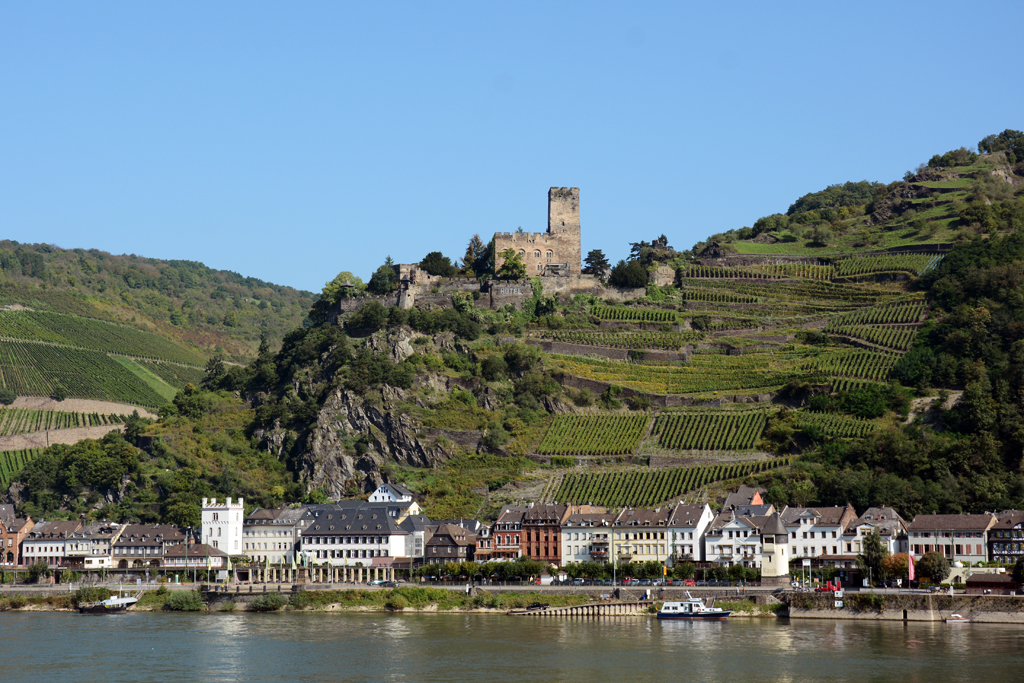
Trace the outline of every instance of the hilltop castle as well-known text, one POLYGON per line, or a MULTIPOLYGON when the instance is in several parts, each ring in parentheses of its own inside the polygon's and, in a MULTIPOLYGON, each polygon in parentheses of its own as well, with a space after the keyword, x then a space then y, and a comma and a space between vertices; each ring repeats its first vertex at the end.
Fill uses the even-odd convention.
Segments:
POLYGON ((579 209, 579 188, 551 187, 548 194, 548 227, 546 233, 511 232, 513 233, 494 233, 495 257, 495 269, 499 268, 503 262, 499 255, 505 250, 511 248, 518 252, 527 268, 527 275, 534 276, 550 275, 579 276, 582 270, 581 247, 581 233, 579 209))

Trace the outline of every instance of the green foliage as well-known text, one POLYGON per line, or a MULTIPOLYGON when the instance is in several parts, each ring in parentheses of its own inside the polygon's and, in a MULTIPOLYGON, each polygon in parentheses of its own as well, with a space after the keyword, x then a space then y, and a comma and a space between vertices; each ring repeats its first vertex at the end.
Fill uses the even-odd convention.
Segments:
POLYGON ((888 551, 881 541, 880 535, 877 529, 873 529, 864 536, 862 544, 862 552, 858 556, 858 563, 861 567, 862 571, 867 572, 869 568, 873 576, 879 579, 883 578, 883 573, 882 564, 888 554, 888 551))
POLYGON ((206 608, 199 593, 195 591, 179 590, 171 592, 164 603, 164 609, 171 611, 182 611, 187 612, 202 611, 206 608))
POLYGON ((625 288, 646 288, 649 277, 646 267, 638 260, 632 260, 627 263, 625 260, 620 260, 612 269, 608 281, 611 286, 625 288))
MULTIPOLYGON (((825 209, 837 209, 844 207, 863 205, 871 201, 879 188, 884 188, 885 184, 874 182, 860 181, 841 184, 831 185, 824 190, 807 194, 801 197, 789 207, 786 215, 791 217, 795 215, 825 209)), ((770 222, 774 217, 769 216, 758 220, 754 225, 754 235, 766 231, 777 231, 786 227, 786 223, 770 222)))
POLYGON ((584 260, 585 266, 583 270, 584 273, 597 275, 603 277, 606 272, 609 268, 610 264, 602 250, 598 249, 589 251, 584 260))
POLYGON ((500 381, 507 378, 509 370, 508 364, 502 356, 496 355, 492 355, 485 358, 481 364, 481 374, 487 381, 500 381))
POLYGON ((692 411, 665 413, 660 414, 655 422, 653 433, 658 439, 658 445, 664 448, 674 450, 741 450, 754 448, 765 428, 767 417, 766 410, 723 413, 714 411, 692 411))
POLYGON ((288 600, 280 592, 269 592, 258 596, 251 601, 248 606, 248 611, 259 612, 267 612, 276 611, 282 609, 288 604, 288 600))
POLYGON ((521 256, 513 249, 510 248, 505 250, 498 255, 503 261, 496 273, 496 277, 505 279, 518 280, 525 278, 527 274, 525 265, 522 260, 521 256))
POLYGON ((76 606, 85 603, 101 601, 108 599, 111 595, 111 591, 107 588, 103 587, 82 587, 77 589, 74 595, 74 601, 76 606))
POLYGON ((950 151, 942 155, 935 155, 929 160, 927 165, 932 168, 943 167, 970 166, 978 159, 977 154, 963 147, 950 151))
POLYGON ((634 452, 650 421, 650 416, 645 413, 638 415, 557 415, 537 451, 542 454, 575 455, 620 455, 634 452))
POLYGON ((375 271, 367 285, 367 290, 371 293, 377 295, 386 295, 398 290, 398 277, 394 266, 386 262, 375 271))
POLYGON ((42 561, 38 561, 28 566, 27 573, 27 583, 38 583, 42 578, 50 576, 50 571, 46 563, 42 561))
POLYGON ((10 389, 6 388, 2 388, 0 391, 0 404, 5 405, 10 405, 16 400, 17 396, 15 392, 10 389))
POLYGON ((915 562, 915 569, 918 576, 926 578, 936 585, 941 583, 950 575, 950 565, 948 561, 941 553, 935 552, 930 552, 924 554, 920 559, 915 562))
POLYGON ((1024 132, 1010 129, 1007 129, 1000 133, 987 136, 978 143, 978 150, 984 153, 993 153, 1006 150, 1012 155, 1008 159, 1010 163, 1024 159, 1024 132))
POLYGON ((434 276, 449 277, 454 276, 458 271, 449 258, 444 256, 441 252, 436 251, 428 253, 420 262, 420 267, 424 269, 427 273, 434 276))

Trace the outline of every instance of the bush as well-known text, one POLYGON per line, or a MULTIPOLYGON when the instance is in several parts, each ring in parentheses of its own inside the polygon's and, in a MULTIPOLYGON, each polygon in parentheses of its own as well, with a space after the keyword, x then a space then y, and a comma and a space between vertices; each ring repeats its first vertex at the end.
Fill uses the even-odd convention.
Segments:
POLYGON ((629 406, 631 410, 647 410, 651 408, 651 401, 647 396, 639 395, 635 395, 628 399, 629 406))
POLYGON ((164 609, 171 611, 184 611, 188 612, 205 610, 205 606, 198 592, 181 590, 182 591, 174 591, 167 599, 164 604, 164 609))
POLYGON ((638 260, 634 260, 627 262, 621 259, 616 266, 612 268, 608 283, 615 287, 636 288, 646 288, 648 281, 648 274, 646 268, 638 260))
POLYGON ((6 405, 10 405, 15 401, 17 397, 16 393, 11 390, 7 388, 2 388, 4 389, 0 389, 0 404, 6 405))
POLYGON ((74 596, 74 604, 77 606, 83 603, 95 602, 105 600, 109 598, 111 594, 110 590, 106 588, 96 587, 82 587, 77 590, 74 596))
POLYGON ((409 605, 408 600, 402 595, 393 592, 391 596, 384 604, 385 609, 392 611, 400 611, 406 609, 409 605))
POLYGON ((261 595, 254 599, 248 606, 249 611, 258 612, 267 612, 280 610, 288 604, 288 600, 279 592, 274 592, 261 595))
POLYGON ((220 611, 225 612, 230 612, 235 610, 237 606, 233 601, 230 601, 225 603, 220 607, 220 611))
POLYGON ((574 457, 568 456, 553 456, 551 460, 551 464, 556 467, 575 467, 576 461, 574 457))
POLYGON ((28 583, 38 583, 40 579, 50 576, 50 572, 46 563, 44 562, 36 562, 28 567, 28 583))
POLYGON ((503 357, 496 355, 491 355, 484 359, 481 365, 481 375, 488 381, 500 381, 507 378, 509 368, 507 363, 503 357))

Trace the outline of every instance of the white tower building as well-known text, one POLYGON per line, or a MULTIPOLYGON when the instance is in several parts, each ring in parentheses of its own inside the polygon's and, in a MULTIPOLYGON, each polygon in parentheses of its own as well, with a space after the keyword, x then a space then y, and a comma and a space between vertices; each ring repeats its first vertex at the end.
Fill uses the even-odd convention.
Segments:
POLYGON ((203 543, 219 549, 231 555, 239 555, 243 553, 241 543, 244 519, 243 498, 238 498, 236 502, 232 502, 232 498, 228 497, 222 503, 218 503, 216 498, 202 500, 202 522, 201 537, 203 543))

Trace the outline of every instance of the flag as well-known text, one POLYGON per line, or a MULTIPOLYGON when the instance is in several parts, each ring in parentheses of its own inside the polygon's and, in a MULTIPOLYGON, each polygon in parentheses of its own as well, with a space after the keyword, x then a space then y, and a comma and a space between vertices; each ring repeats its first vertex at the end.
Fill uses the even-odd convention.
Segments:
POLYGON ((915 580, 915 574, 914 559, 912 554, 908 552, 908 580, 912 581, 915 580))

